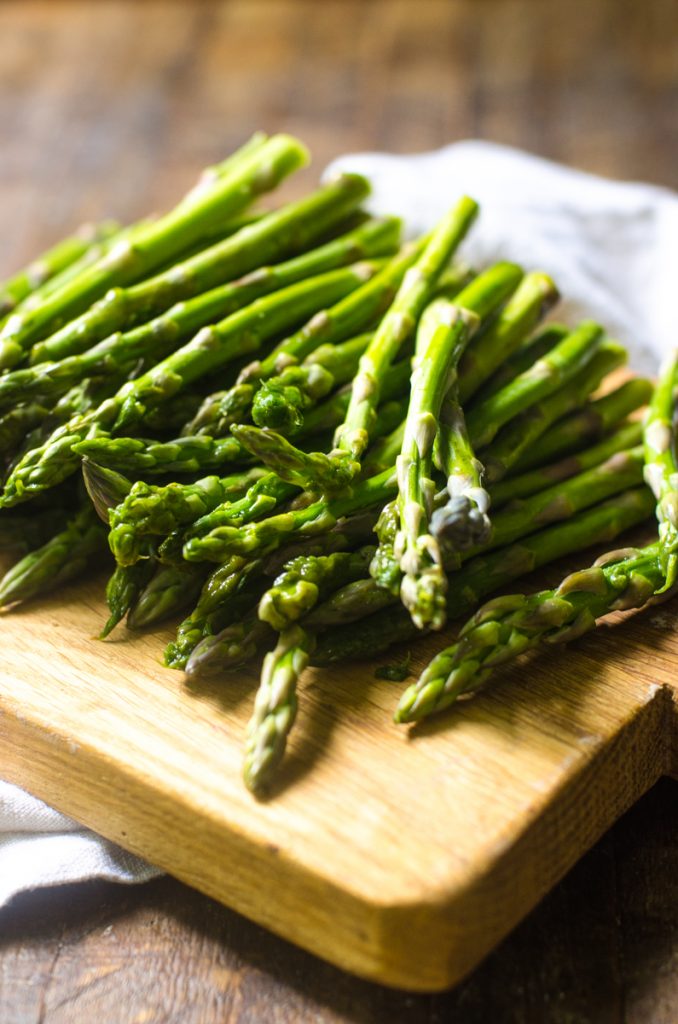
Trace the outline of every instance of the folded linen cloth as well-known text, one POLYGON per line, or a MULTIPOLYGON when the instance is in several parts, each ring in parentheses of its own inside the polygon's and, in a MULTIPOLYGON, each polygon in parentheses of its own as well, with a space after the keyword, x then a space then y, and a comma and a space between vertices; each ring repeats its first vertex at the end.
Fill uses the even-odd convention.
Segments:
MULTIPOLYGON (((673 290, 678 257, 678 195, 666 189, 642 184, 615 182, 575 171, 505 147, 482 141, 463 141, 434 152, 411 156, 364 154, 344 156, 327 168, 326 176, 339 169, 361 172, 372 180, 371 211, 402 215, 410 235, 430 228, 462 192, 481 202, 481 215, 462 251, 465 259, 477 267, 503 258, 551 273, 564 296, 557 315, 571 323, 584 316, 599 320, 629 347, 634 368, 653 373, 660 356, 678 342, 673 290)), ((7 783, 0 783, 0 907, 22 890, 100 877, 125 883, 146 881, 160 872, 7 783)))

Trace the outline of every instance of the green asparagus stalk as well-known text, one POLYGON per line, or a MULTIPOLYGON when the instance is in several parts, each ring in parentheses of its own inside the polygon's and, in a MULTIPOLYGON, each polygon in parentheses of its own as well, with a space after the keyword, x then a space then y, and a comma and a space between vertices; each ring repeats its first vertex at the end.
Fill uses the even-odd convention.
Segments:
POLYGON ((426 310, 433 323, 430 329, 423 320, 421 329, 430 334, 430 339, 415 359, 411 385, 411 393, 401 452, 396 463, 398 486, 398 527, 394 542, 394 553, 402 570, 401 598, 417 627, 439 629, 444 625, 447 581, 439 545, 430 528, 435 486, 433 479, 433 451, 440 411, 446 394, 454 384, 457 365, 469 338, 479 323, 476 316, 443 300, 438 300, 426 310))
MULTIPOLYGON (((530 272, 520 283, 496 321, 488 325, 467 350, 459 368, 460 400, 464 408, 478 389, 511 354, 519 349, 548 310, 557 302, 559 296, 556 286, 549 276, 540 272, 530 272)), ((468 306, 460 295, 458 302, 475 310, 475 306, 468 306)))
POLYGON ((391 307, 379 325, 372 340, 360 360, 358 372, 353 382, 350 401, 345 420, 335 434, 336 460, 344 462, 350 468, 352 479, 359 475, 361 458, 369 443, 370 431, 375 419, 380 395, 380 384, 384 374, 394 361, 400 348, 414 332, 418 319, 431 297, 439 276, 467 232, 478 212, 477 203, 465 196, 439 223, 419 259, 405 276, 391 307))
POLYGON ((600 343, 598 350, 583 369, 554 393, 531 406, 508 423, 481 454, 488 483, 494 484, 505 476, 513 466, 522 466, 522 455, 531 450, 542 450, 543 439, 549 431, 550 424, 555 424, 552 430, 557 431, 560 419, 583 405, 588 397, 600 384, 606 375, 623 364, 627 358, 627 352, 619 343, 606 339, 600 343))
POLYGON ((604 462, 615 454, 636 447, 642 440, 642 424, 638 421, 632 421, 621 425, 619 429, 598 443, 581 452, 575 453, 549 465, 500 481, 492 487, 491 494, 493 507, 500 508, 511 501, 528 497, 604 462))
MULTIPOLYGON (((555 524, 508 547, 472 559, 454 576, 454 585, 448 592, 448 618, 453 619, 469 613, 486 597, 539 567, 592 545, 611 541, 625 530, 646 520, 653 510, 653 499, 646 487, 631 490, 578 514, 568 521, 555 524)), ((410 639, 418 632, 405 610, 387 606, 380 612, 329 630, 319 636, 317 648, 313 657, 313 664, 324 665, 340 660, 374 656, 396 643, 410 639)))
POLYGON ((676 403, 678 395, 678 348, 665 361, 660 369, 658 381, 650 401, 644 425, 645 479, 655 496, 657 503, 656 512, 659 525, 659 561, 666 577, 663 589, 668 590, 674 586, 678 573, 678 468, 676 452, 676 403))
MULTIPOLYGON (((307 249, 364 197, 368 190, 367 182, 358 175, 342 175, 299 202, 291 203, 242 228, 234 234, 131 287, 113 289, 88 310, 41 343, 35 345, 31 353, 31 362, 55 361, 84 351, 113 332, 126 329, 155 318, 177 303, 191 299, 244 275, 256 283, 258 268, 307 249)), ((392 251, 397 244, 399 225, 395 217, 370 223, 363 234, 360 227, 352 233, 357 248, 353 263, 361 258, 362 242, 369 239, 369 250, 379 253, 392 251)))
POLYGON ((336 301, 353 291, 372 276, 379 267, 378 261, 365 261, 352 266, 332 271, 304 280, 258 300, 212 326, 202 328, 194 339, 163 360, 139 378, 128 383, 121 391, 119 397, 121 405, 115 428, 119 430, 143 420, 146 410, 171 397, 185 386, 247 353, 255 352, 269 338, 315 312, 326 304, 336 301))
POLYGON ((251 351, 293 322, 303 319, 329 299, 345 293, 373 273, 373 264, 364 263, 315 277, 258 300, 212 327, 201 329, 195 338, 140 377, 124 385, 115 396, 85 416, 77 417, 57 429, 45 443, 27 454, 6 481, 0 505, 9 506, 25 500, 60 482, 77 469, 80 457, 72 450, 75 444, 106 429, 117 430, 141 420, 149 409, 172 397, 187 384, 224 365, 246 351, 251 351))
POLYGON ((0 607, 5 608, 44 593, 74 578, 92 564, 92 557, 105 551, 106 528, 97 520, 95 511, 90 507, 86 507, 75 515, 61 531, 57 533, 40 548, 31 552, 10 569, 0 581, 0 607))
POLYGON ((88 459, 84 459, 82 465, 82 475, 87 493, 98 516, 107 525, 109 521, 109 511, 124 502, 132 488, 132 481, 114 470, 99 465, 88 459))
POLYGON ((152 577, 156 568, 156 563, 151 557, 141 559, 133 565, 127 566, 117 565, 106 586, 106 599, 110 614, 103 628, 99 638, 104 639, 108 636, 129 611, 152 577))
POLYGON ((259 792, 269 780, 284 754, 287 738, 295 720, 297 709, 296 685, 299 677, 308 663, 310 654, 314 646, 314 638, 298 625, 293 625, 280 634, 275 650, 267 654, 263 664, 260 684, 256 695, 253 715, 248 725, 245 750, 244 769, 244 779, 247 786, 252 792, 259 792))
POLYGON ((237 161, 228 172, 205 177, 171 212, 151 223, 141 227, 86 270, 76 279, 46 299, 40 306, 26 314, 11 318, 0 333, 0 368, 12 367, 23 358, 29 347, 67 319, 71 319, 114 286, 128 284, 148 275, 193 243, 197 243, 212 231, 215 219, 226 221, 241 211, 258 195, 273 188, 286 176, 307 162, 307 151, 294 139, 283 134, 271 138, 249 155, 237 161))
POLYGON ((529 595, 517 594, 502 596, 489 601, 463 626, 456 643, 437 654, 417 681, 404 692, 395 715, 395 721, 401 723, 414 722, 449 707, 461 694, 474 691, 486 681, 494 669, 515 659, 521 654, 542 644, 559 644, 574 640, 595 627, 598 620, 613 611, 643 607, 664 584, 660 545, 654 544, 640 550, 628 549, 608 553, 587 569, 577 571, 566 577, 558 587, 529 595))
POLYGON ((565 419, 559 421, 540 437, 539 445, 527 447, 513 465, 513 472, 521 473, 554 460, 559 457, 579 450, 589 443, 600 439, 613 427, 617 425, 626 417, 647 403, 653 391, 653 385, 648 379, 633 378, 602 397, 590 401, 565 419))
POLYGON ((320 499, 305 507, 278 514, 267 519, 237 527, 220 527, 204 537, 194 538, 185 545, 184 556, 189 560, 207 560, 220 562, 227 556, 232 554, 252 557, 270 553, 285 543, 305 537, 328 532, 344 517, 385 502, 395 495, 397 486, 394 470, 390 468, 382 473, 360 482, 348 493, 339 497, 320 499))
POLYGON ((252 418, 258 427, 268 427, 285 435, 297 432, 303 423, 303 412, 314 405, 337 386, 349 382, 357 370, 359 359, 372 338, 372 334, 366 333, 336 345, 328 344, 322 345, 300 365, 295 364, 288 367, 279 375, 263 382, 254 395, 252 406, 252 418))
POLYGON ((318 556, 300 556, 289 561, 283 570, 259 601, 258 617, 281 633, 307 614, 321 601, 327 598, 334 591, 364 576, 375 549, 371 545, 355 551, 347 551, 318 556))
POLYGON ((284 502, 298 494, 298 488, 288 483, 273 473, 264 473, 253 481, 245 493, 238 499, 223 503, 196 519, 184 534, 185 542, 189 543, 191 539, 209 535, 213 530, 225 526, 238 527, 261 518, 272 512, 284 502))
POLYGON ((0 319, 10 313, 29 296, 78 260, 93 246, 112 235, 120 229, 113 221, 95 225, 90 224, 83 225, 74 235, 61 241, 45 252, 25 268, 6 281, 0 283, 0 319))
POLYGON ((201 516, 227 501, 236 500, 244 495, 254 478, 247 472, 220 478, 216 476, 205 477, 192 484, 171 483, 160 487, 137 481, 121 504, 112 509, 109 514, 110 527, 109 544, 118 564, 131 565, 141 556, 144 538, 149 535, 166 536, 178 527, 192 523, 201 516))
POLYGON ((191 437, 182 437, 166 442, 155 441, 151 438, 112 437, 108 436, 95 437, 75 444, 73 450, 75 454, 88 458, 98 465, 134 475, 153 475, 175 473, 192 473, 218 470, 237 463, 248 462, 249 455, 234 438, 213 439, 205 434, 191 437))
POLYGON ((253 658, 270 644, 275 635, 270 626, 257 618, 256 611, 252 611, 212 635, 204 636, 194 648, 185 664, 185 671, 189 678, 206 677, 235 670, 253 658))
POLYGON ((344 341, 370 326, 389 306, 406 272, 416 260, 427 239, 421 239, 405 246, 381 271, 355 291, 328 308, 317 312, 304 326, 276 345, 264 359, 251 362, 240 373, 237 384, 231 388, 215 402, 208 400, 188 428, 188 432, 204 432, 221 437, 231 424, 245 420, 256 392, 263 381, 280 374, 288 367, 303 361, 321 345, 344 341))
POLYGON ((501 426, 537 402, 551 395, 585 366, 591 360, 602 337, 602 328, 593 323, 585 323, 564 338, 558 345, 526 371, 482 404, 472 409, 467 417, 468 432, 475 447, 485 446, 493 440, 501 426))
POLYGON ((4 455, 13 452, 19 445, 24 437, 43 422, 49 414, 49 406, 36 401, 16 406, 0 416, 0 454, 4 455))
POLYGON ((473 402, 481 403, 513 381, 532 366, 537 361, 549 353, 567 335, 568 330, 565 326, 558 324, 548 324, 525 342, 511 355, 504 361, 492 375, 473 395, 473 402))
MULTIPOLYGON (((205 581, 206 575, 205 565, 183 563, 176 566, 160 565, 156 567, 154 573, 137 595, 127 614, 127 625, 130 629, 137 630, 145 629, 173 616, 194 604, 205 581)), ((130 570, 145 563, 138 561, 130 570)))
POLYGON ((142 358, 157 361, 170 353, 202 327, 231 315, 259 298, 308 278, 334 270, 359 258, 380 254, 393 236, 394 221, 369 221, 358 229, 333 241, 280 264, 260 268, 240 279, 212 289, 192 299, 175 304, 159 316, 130 331, 114 333, 86 351, 54 362, 41 361, 36 365, 0 376, 0 404, 26 400, 35 395, 42 396, 65 391, 72 383, 89 376, 119 371, 133 366, 142 358))

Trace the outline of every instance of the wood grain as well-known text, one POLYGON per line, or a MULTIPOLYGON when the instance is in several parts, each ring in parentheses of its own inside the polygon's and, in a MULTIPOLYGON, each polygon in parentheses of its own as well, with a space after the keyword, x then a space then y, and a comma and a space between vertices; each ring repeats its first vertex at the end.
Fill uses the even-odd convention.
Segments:
MULTIPOLYGON (((398 151, 435 146, 462 136, 492 137, 601 173, 678 185, 674 123, 678 92, 674 0, 656 0, 640 5, 628 0, 575 0, 567 5, 531 0, 419 0, 418 4, 327 0, 322 4, 274 0, 224 3, 40 2, 24 0, 0 6, 0 122, 3 127, 0 184, 3 206, 0 271, 8 271, 84 218, 114 214, 127 219, 169 203, 202 164, 216 158, 256 127, 298 130, 315 151, 315 168, 288 188, 303 190, 326 160, 350 148, 385 148, 398 151)), ((499 973, 476 973, 450 1001, 404 1006, 320 967, 297 968, 304 956, 215 908, 234 947, 257 943, 259 959, 233 969, 234 1003, 218 1007, 207 985, 194 1005, 186 987, 170 987, 161 1019, 260 1019, 289 1003, 293 1020, 325 1012, 333 990, 343 1019, 382 1019, 397 1004, 401 1019, 434 1020, 450 1008, 464 1019, 668 1021, 665 983, 675 919, 667 873, 651 872, 652 883, 629 868, 614 900, 600 912, 607 924, 604 993, 580 981, 586 966, 602 956, 583 882, 571 884, 575 909, 570 915, 567 897, 531 938, 512 938, 499 973), (637 976, 638 944, 653 922, 660 931, 644 950, 642 985, 637 976), (619 908, 639 906, 636 929, 619 908), (295 1000, 295 978, 310 998, 295 1000), (325 993, 312 986, 315 973, 327 984, 325 993), (287 963, 289 975, 275 974, 275 962, 287 963)), ((132 991, 124 1008, 105 979, 105 939, 92 939, 79 959, 68 955, 82 937, 77 928, 54 944, 34 942, 20 953, 21 962, 38 977, 34 989, 56 1019, 91 1020, 87 1007, 94 1004, 104 1019, 133 1020, 126 1007, 142 1007, 132 991), (77 980, 92 978, 87 997, 77 980)), ((143 918, 154 936, 155 967, 170 977, 183 958, 170 923, 172 899, 191 901, 176 888, 143 918)), ((662 839, 644 848, 641 828, 628 831, 646 868, 664 866, 662 839)), ((186 970, 204 945, 194 922, 182 930, 186 970)), ((13 986, 1 995, 3 1020, 24 1020, 13 986)), ((147 933, 131 917, 127 930, 128 950, 147 933)), ((196 923, 205 904, 197 896, 187 918, 196 923)), ((667 812, 674 789, 661 789, 667 812)), ((140 1001, 144 982, 138 974, 136 995, 140 1001)))

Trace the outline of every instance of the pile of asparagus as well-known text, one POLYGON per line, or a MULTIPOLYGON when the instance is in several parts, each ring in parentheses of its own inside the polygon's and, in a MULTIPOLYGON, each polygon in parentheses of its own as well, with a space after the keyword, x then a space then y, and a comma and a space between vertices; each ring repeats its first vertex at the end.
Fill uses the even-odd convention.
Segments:
POLYGON ((474 201, 463 197, 428 235, 403 244, 399 219, 370 217, 361 209, 370 187, 358 174, 341 174, 304 198, 265 212, 256 200, 308 160, 304 146, 288 135, 258 136, 206 173, 168 214, 124 228, 108 223, 61 243, 0 289, 0 444, 5 469, 0 514, 0 546, 19 558, 0 582, 0 606, 7 608, 68 581, 112 552, 116 564, 107 586, 106 636, 124 618, 133 631, 185 614, 165 654, 166 664, 196 677, 229 671, 264 653, 261 681, 246 739, 244 781, 256 792, 267 784, 281 759, 297 708, 297 681, 306 666, 374 655, 475 610, 485 598, 548 562, 615 538, 656 511, 660 522, 657 542, 641 550, 616 551, 541 594, 500 596, 482 607, 403 695, 395 721, 416 721, 476 689, 495 667, 541 642, 559 643, 579 635, 613 609, 639 606, 673 588, 678 570, 678 512, 674 425, 677 359, 666 365, 657 389, 640 377, 600 392, 607 375, 626 361, 626 350, 596 323, 541 325, 559 295, 548 274, 503 262, 476 271, 455 255, 479 211, 474 201), (634 414, 650 401, 644 431, 634 414))

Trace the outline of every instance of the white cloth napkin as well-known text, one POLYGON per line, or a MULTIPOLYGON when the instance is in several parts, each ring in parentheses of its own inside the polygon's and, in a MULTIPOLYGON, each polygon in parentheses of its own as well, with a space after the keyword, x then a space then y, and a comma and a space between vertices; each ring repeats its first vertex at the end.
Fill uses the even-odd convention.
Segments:
MULTIPOLYGON (((678 343, 678 326, 673 293, 678 265, 678 196, 666 189, 646 185, 614 182, 575 171, 493 143, 465 140, 435 152, 412 156, 365 154, 345 156, 331 164, 326 176, 339 169, 361 172, 373 181, 372 211, 403 215, 410 235, 430 228, 462 192, 480 201, 481 214, 462 250, 465 259, 478 267, 501 258, 546 271, 554 277, 564 297, 558 315, 572 324, 581 317, 597 318, 629 347, 635 369, 652 373, 661 354, 678 343)), ((0 783, 0 907, 21 890, 99 877, 126 883, 145 881, 160 872, 80 826, 9 784, 0 783)))

